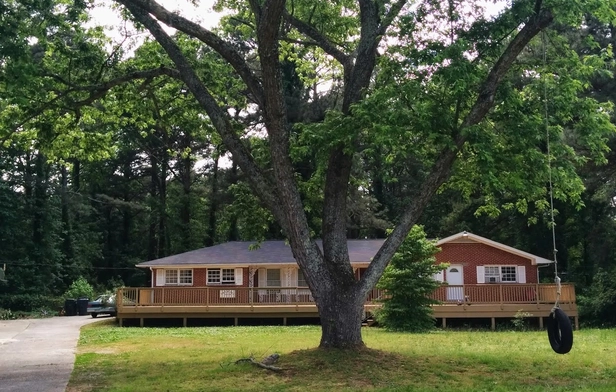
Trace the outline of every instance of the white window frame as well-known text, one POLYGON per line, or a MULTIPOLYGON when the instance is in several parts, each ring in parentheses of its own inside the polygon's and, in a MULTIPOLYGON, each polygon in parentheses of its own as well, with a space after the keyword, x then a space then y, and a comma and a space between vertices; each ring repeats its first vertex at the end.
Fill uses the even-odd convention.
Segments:
POLYGON ((266 286, 269 287, 282 287, 282 273, 281 269, 267 269, 266 272, 266 286), (277 271, 278 273, 278 279, 270 279, 270 271, 277 271), (279 284, 272 284, 269 282, 276 282, 279 284))
POLYGON ((236 283, 235 272, 235 268, 207 268, 207 285, 235 285, 236 283), (217 272, 217 278, 209 276, 211 272, 217 272))
POLYGON ((192 286, 194 281, 194 276, 193 269, 165 269, 164 278, 164 286, 192 286), (173 277, 170 275, 175 275, 173 277))
POLYGON ((484 283, 518 283, 519 281, 518 270, 518 266, 512 265, 484 265, 484 283), (489 271, 491 269, 498 269, 498 273, 489 271), (512 278, 512 274, 513 276, 513 281, 512 278))
POLYGON ((297 273, 297 277, 298 275, 297 282, 298 287, 308 287, 307 280, 306 282, 305 276, 302 270, 298 268, 297 273))

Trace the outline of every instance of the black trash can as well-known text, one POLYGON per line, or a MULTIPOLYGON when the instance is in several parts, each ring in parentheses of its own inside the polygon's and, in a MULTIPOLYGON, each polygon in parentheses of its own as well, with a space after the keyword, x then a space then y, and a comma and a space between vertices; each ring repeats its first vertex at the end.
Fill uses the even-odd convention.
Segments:
POLYGON ((78 315, 82 316, 87 315, 87 310, 89 299, 87 298, 79 298, 76 303, 77 311, 78 315))
POLYGON ((77 301, 74 299, 66 299, 65 302, 64 307, 64 311, 66 316, 73 316, 77 315, 77 301))

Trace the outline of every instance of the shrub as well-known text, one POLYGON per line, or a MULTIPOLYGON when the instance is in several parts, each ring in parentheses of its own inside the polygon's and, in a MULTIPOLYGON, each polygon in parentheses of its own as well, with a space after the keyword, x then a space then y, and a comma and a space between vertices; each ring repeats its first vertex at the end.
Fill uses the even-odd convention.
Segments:
POLYGON ((443 264, 436 265, 434 255, 440 250, 434 242, 427 240, 422 226, 414 226, 386 269, 376 288, 387 290, 387 297, 382 300, 383 306, 374 314, 378 323, 389 329, 402 331, 421 332, 434 328, 433 312, 431 305, 439 302, 428 297, 441 285, 433 276, 447 266, 443 264))
POLYGON ((64 302, 63 298, 45 296, 36 294, 14 294, 12 295, 4 295, 0 296, 0 308, 13 310, 13 312, 18 311, 23 311, 27 312, 34 311, 38 311, 42 309, 47 309, 56 310, 62 307, 64 302))
POLYGON ((16 317, 12 312, 10 309, 4 309, 0 308, 0 320, 11 320, 16 319, 16 317))
POLYGON ((73 298, 71 299, 86 298, 93 299, 95 295, 93 287, 89 284, 85 278, 81 277, 72 283, 67 291, 64 295, 65 298, 73 298))
POLYGON ((592 284, 587 288, 583 294, 578 296, 579 310, 580 318, 588 325, 604 327, 616 325, 616 282, 612 275, 616 272, 616 268, 612 268, 612 270, 608 271, 601 269, 594 275, 592 284))
POLYGON ((528 325, 527 320, 529 317, 533 317, 533 314, 519 310, 518 310, 515 315, 511 322, 512 323, 515 330, 521 331, 525 331, 528 329, 528 325))

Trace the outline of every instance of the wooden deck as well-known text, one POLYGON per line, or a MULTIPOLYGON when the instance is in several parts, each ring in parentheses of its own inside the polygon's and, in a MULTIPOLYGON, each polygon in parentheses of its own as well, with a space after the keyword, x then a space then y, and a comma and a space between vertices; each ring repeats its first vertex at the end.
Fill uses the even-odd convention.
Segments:
MULTIPOLYGON (((188 319, 210 318, 220 318, 233 319, 236 326, 239 319, 250 318, 283 318, 285 325, 287 318, 320 317, 309 289, 296 287, 262 288, 211 286, 209 287, 181 287, 125 288, 119 289, 117 295, 117 317, 121 326, 124 319, 140 319, 140 325, 144 326, 144 319, 159 318, 180 318, 186 327, 188 319)), ((548 317, 556 299, 556 286, 552 284, 485 284, 481 285, 442 286, 431 296, 441 303, 433 306, 435 318, 440 319, 444 328, 447 324, 447 319, 466 318, 484 318, 491 319, 493 329, 497 318, 512 318, 519 312, 525 312, 539 319, 539 325, 543 326, 543 318, 548 317)), ((576 328, 578 327, 578 314, 575 298, 574 285, 563 283, 559 302, 562 309, 575 320, 576 328)), ((379 300, 385 293, 375 289, 369 294, 364 307, 367 315, 380 305, 379 300)))

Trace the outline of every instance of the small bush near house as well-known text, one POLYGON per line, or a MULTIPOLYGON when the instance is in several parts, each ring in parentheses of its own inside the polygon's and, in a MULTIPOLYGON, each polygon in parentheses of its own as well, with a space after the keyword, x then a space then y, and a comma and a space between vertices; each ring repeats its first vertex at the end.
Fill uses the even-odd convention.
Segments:
POLYGON ((67 291, 64 295, 65 298, 73 298, 71 299, 86 298, 93 299, 95 295, 93 287, 89 284, 85 278, 81 277, 72 283, 67 291))
POLYGON ((519 310, 511 321, 515 330, 522 331, 524 331, 528 329, 528 319, 529 317, 533 317, 533 314, 519 310))
POLYGON ((375 313, 375 317, 379 324, 389 329, 399 331, 422 332, 434 328, 434 321, 431 305, 438 302, 428 297, 441 285, 433 276, 447 267, 443 264, 436 265, 434 256, 440 250, 433 241, 427 240, 422 226, 414 226, 386 269, 376 288, 387 290, 387 297, 382 300, 383 306, 375 313))

